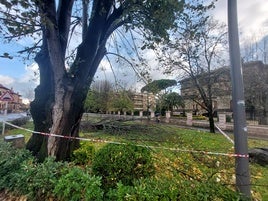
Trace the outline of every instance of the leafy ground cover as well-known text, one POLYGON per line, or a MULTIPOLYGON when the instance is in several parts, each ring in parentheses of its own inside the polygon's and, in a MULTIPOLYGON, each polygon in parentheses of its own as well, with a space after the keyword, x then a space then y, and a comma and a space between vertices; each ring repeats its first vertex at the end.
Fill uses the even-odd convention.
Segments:
MULTIPOLYGON (((130 143, 129 142, 143 146, 149 146, 153 151, 156 163, 157 177, 164 179, 183 181, 182 180, 194 181, 200 184, 205 183, 210 180, 216 181, 219 184, 234 190, 235 188, 235 171, 234 169, 235 159, 232 157, 217 155, 208 155, 203 152, 226 153, 234 153, 234 146, 223 136, 219 134, 212 134, 207 132, 194 130, 184 129, 171 125, 158 125, 154 124, 150 125, 142 124, 135 130, 130 131, 132 132, 115 133, 107 131, 102 131, 91 133, 84 133, 84 137, 92 139, 103 139, 113 141, 130 143), (198 152, 189 152, 192 150, 198 152)), ((268 200, 268 166, 264 167, 256 164, 250 164, 252 191, 253 197, 257 200, 268 200)), ((268 147, 268 140, 249 139, 248 142, 249 149, 256 147, 268 147)))
MULTIPOLYGON (((73 199, 68 195, 68 191, 73 191, 72 183, 82 192, 93 195, 99 199, 105 194, 107 200, 154 200, 157 198, 159 200, 188 200, 238 200, 239 198, 235 191, 235 181, 234 158, 226 156, 218 155, 215 153, 233 153, 233 145, 220 134, 212 134, 202 131, 182 129, 176 126, 168 125, 140 123, 136 122, 128 122, 116 124, 117 130, 109 129, 91 132, 82 131, 81 137, 92 140, 92 142, 85 141, 81 142, 82 146, 74 155, 73 162, 69 164, 54 164, 50 159, 44 164, 35 164, 32 159, 27 162, 20 162, 25 158, 25 154, 19 155, 16 163, 10 165, 22 163, 24 170, 27 170, 28 174, 19 177, 20 173, 16 171, 17 177, 27 180, 28 175, 28 183, 31 184, 30 189, 36 188, 34 181, 49 175, 47 171, 54 172, 54 177, 50 180, 58 183, 51 182, 49 187, 56 186, 51 192, 56 195, 66 189, 66 195, 59 196, 67 196, 69 200, 73 199), (135 179, 128 185, 118 181, 115 188, 109 190, 101 188, 100 179, 102 175, 92 175, 92 162, 99 151, 109 144, 115 144, 122 143, 122 147, 130 144, 147 149, 151 152, 153 163, 154 172, 153 176, 135 179), (90 180, 93 182, 84 184, 88 186, 79 186, 79 182, 90 180), (39 175, 39 178, 29 179, 34 175, 39 175), (76 180, 72 179, 75 175, 81 175, 76 180), (35 167, 38 167, 40 171, 36 172, 35 167), (216 154, 208 154, 205 152, 212 152, 216 154), (61 171, 56 169, 61 166, 61 171), (75 167, 72 171, 70 167, 75 167), (66 186, 66 182, 70 184, 66 186)), ((267 188, 268 174, 268 168, 254 164, 250 164, 252 189, 252 193, 254 200, 268 200, 268 192, 267 188)), ((249 139, 249 147, 268 147, 268 141, 249 139)), ((24 134, 28 140, 30 133, 16 129, 11 129, 5 135, 18 134, 24 134)), ((51 191, 44 188, 42 196, 50 197, 46 193, 51 191)), ((33 128, 32 123, 28 123, 22 127, 33 128)), ((116 148, 121 155, 123 149, 116 148)), ((121 173, 124 169, 117 169, 121 173)), ((141 162, 139 162, 137 167, 140 167, 141 162)), ((115 153, 114 159, 115 161, 117 156, 115 153)), ((37 188, 41 188, 38 183, 37 188)), ((76 200, 79 200, 79 195, 76 200)))

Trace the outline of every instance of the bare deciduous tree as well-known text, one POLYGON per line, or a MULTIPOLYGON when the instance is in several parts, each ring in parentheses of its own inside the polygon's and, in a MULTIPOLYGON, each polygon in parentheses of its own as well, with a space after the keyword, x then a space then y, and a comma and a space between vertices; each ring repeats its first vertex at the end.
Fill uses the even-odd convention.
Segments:
MULTIPOLYGON (((204 13, 197 12, 194 7, 189 7, 189 11, 180 19, 180 29, 173 34, 173 40, 168 44, 162 47, 161 57, 162 61, 165 65, 165 69, 166 73, 171 73, 176 75, 185 82, 187 81, 192 87, 191 97, 193 101, 207 111, 210 125, 210 132, 215 132, 213 115, 214 111, 213 104, 213 86, 219 74, 212 72, 217 68, 223 66, 224 62, 224 54, 226 50, 225 46, 227 42, 226 26, 225 25, 211 19, 204 13)), ((207 7, 209 9, 213 4, 207 7)))

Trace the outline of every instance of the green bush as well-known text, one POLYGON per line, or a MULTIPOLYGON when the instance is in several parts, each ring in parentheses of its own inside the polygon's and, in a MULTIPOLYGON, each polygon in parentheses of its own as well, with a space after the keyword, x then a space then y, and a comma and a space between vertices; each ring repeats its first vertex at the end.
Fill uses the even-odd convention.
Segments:
POLYGON ((95 152, 94 146, 92 144, 83 142, 85 143, 81 143, 81 147, 73 152, 72 159, 73 162, 79 165, 87 165, 91 164, 93 156, 95 152))
POLYGON ((26 124, 29 120, 31 118, 27 117, 20 117, 22 118, 18 118, 11 121, 11 123, 18 126, 22 126, 26 124))
POLYGON ((133 185, 133 181, 136 179, 142 178, 150 176, 154 173, 154 168, 150 151, 147 148, 130 145, 107 144, 107 145, 100 149, 95 155, 92 164, 92 169, 94 174, 102 177, 102 183, 105 189, 110 188, 116 187, 117 182, 121 181, 125 185, 133 185))
POLYGON ((61 200, 76 201, 85 200, 83 201, 88 201, 95 200, 93 201, 103 200, 103 191, 101 188, 101 178, 99 177, 91 176, 80 168, 78 167, 74 167, 69 170, 69 172, 61 177, 56 184, 54 191, 55 195, 61 200))
MULTIPOLYGON (((99 176, 92 176, 89 171, 66 163, 59 162, 55 162, 53 158, 48 158, 42 163, 37 163, 28 151, 24 149, 15 149, 7 143, 0 139, 0 190, 4 190, 21 195, 26 195, 28 200, 69 200, 73 201, 84 200, 115 200, 119 201, 128 200, 136 201, 173 200, 189 201, 194 200, 220 200, 224 201, 241 200, 240 195, 236 192, 229 188, 230 186, 215 182, 215 177, 205 181, 193 180, 182 180, 182 177, 162 178, 149 177, 154 173, 154 169, 150 151, 146 148, 132 145, 124 145, 108 144, 98 151, 94 156, 92 163, 92 172, 99 176)), ((85 147, 90 147, 88 143, 85 147)))
MULTIPOLYGON (((15 125, 18 126, 22 126, 24 125, 29 121, 30 117, 21 117, 16 119, 15 119, 11 121, 10 122, 10 123, 15 125)), ((5 129, 10 130, 14 129, 14 127, 10 125, 6 124, 5 127, 5 129)))
POLYGON ((181 119, 186 119, 186 115, 184 114, 172 114, 173 119, 174 118, 181 119))
POLYGON ((0 141, 0 190, 5 189, 17 194, 22 195, 26 195, 28 198, 28 200, 44 200, 52 195, 54 186, 61 174, 61 170, 66 164, 58 162, 55 162, 53 158, 48 158, 42 163, 37 163, 33 156, 28 150, 22 149, 15 149, 8 143, 0 141))
POLYGON ((30 152, 24 149, 16 149, 9 144, 1 140, 0 141, 0 190, 5 189, 9 190, 13 190, 15 185, 18 181, 18 179, 15 175, 19 172, 20 172, 22 164, 24 161, 33 160, 33 158, 30 152))
POLYGON ((123 201, 127 200, 136 201, 153 201, 157 200, 166 201, 178 201, 176 200, 185 201, 208 201, 212 200, 231 201, 237 201, 242 199, 239 194, 225 186, 219 183, 211 181, 207 181, 205 182, 193 180, 194 181, 184 181, 173 179, 154 179, 149 178, 149 179, 136 180, 133 186, 126 186, 119 182, 116 189, 111 189, 107 194, 108 200, 112 200, 123 201))
POLYGON ((55 185, 62 174, 64 174, 64 170, 68 169, 67 163, 55 162, 55 158, 49 157, 42 163, 37 163, 34 161, 26 161, 22 163, 22 167, 20 172, 16 173, 17 183, 15 184, 15 188, 19 193, 27 196, 28 200, 47 200, 53 196, 53 192, 55 185))
POLYGON ((206 120, 207 118, 207 117, 200 115, 198 116, 193 116, 193 120, 206 120))
POLYGON ((179 200, 179 194, 180 188, 179 188, 177 183, 173 180, 168 179, 164 179, 158 180, 154 178, 145 178, 147 179, 142 179, 134 181, 134 185, 133 186, 129 186, 123 185, 120 181, 117 185, 117 189, 110 189, 110 190, 107 194, 108 200, 113 200, 122 201, 126 200, 137 201, 153 201, 157 200, 166 201, 175 201, 179 200))
POLYGON ((14 149, 9 143, 5 143, 1 139, 0 144, 0 190, 8 190, 14 194, 27 196, 27 200, 48 200, 52 198, 67 200, 102 200, 103 192, 100 187, 101 185, 101 177, 92 177, 81 169, 80 168, 71 166, 66 163, 54 161, 54 158, 49 157, 42 163, 37 163, 36 161, 29 151, 22 149, 14 149))
POLYGON ((230 115, 226 115, 226 122, 230 123, 232 121, 232 117, 230 115))
POLYGON ((29 121, 30 117, 20 117, 22 118, 18 118, 11 121, 11 123, 15 125, 20 126, 24 125, 29 121))
POLYGON ((235 201, 242 200, 241 196, 236 192, 230 189, 226 186, 212 180, 209 180, 205 182, 195 180, 191 181, 187 181, 183 181, 180 192, 179 200, 186 201, 192 201, 190 200, 197 201, 207 201, 214 200, 231 201, 235 201))

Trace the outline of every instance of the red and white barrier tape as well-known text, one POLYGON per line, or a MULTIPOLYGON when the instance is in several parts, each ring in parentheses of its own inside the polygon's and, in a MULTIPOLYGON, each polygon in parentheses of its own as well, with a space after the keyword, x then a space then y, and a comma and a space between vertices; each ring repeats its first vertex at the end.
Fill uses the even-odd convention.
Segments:
MULTIPOLYGON (((154 149, 161 149, 173 151, 180 152, 197 153, 207 155, 216 155, 232 157, 249 158, 249 155, 247 154, 241 154, 229 153, 213 152, 207 151, 191 150, 175 148, 162 147, 158 146, 143 145, 139 145, 137 144, 136 146, 154 149)), ((107 143, 114 144, 119 144, 126 145, 126 143, 112 141, 96 139, 83 138, 79 137, 66 136, 49 133, 45 133, 36 131, 34 131, 18 126, 15 125, 8 122, 5 122, 5 124, 7 124, 18 129, 19 129, 36 134, 38 134, 50 137, 57 137, 74 140, 88 141, 95 142, 107 143)))
POLYGON ((233 145, 234 143, 234 142, 226 133, 225 134, 223 130, 221 130, 221 128, 216 124, 214 124, 215 126, 219 131, 223 136, 224 134, 224 138, 225 136, 233 145))

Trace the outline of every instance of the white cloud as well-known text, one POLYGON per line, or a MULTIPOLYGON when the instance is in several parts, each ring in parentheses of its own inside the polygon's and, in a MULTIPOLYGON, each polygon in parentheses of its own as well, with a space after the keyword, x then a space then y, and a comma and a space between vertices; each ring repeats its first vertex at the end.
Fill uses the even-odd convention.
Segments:
POLYGON ((36 73, 38 69, 38 68, 37 64, 34 63, 28 66, 25 66, 25 73, 21 76, 17 78, 14 78, 7 76, 0 75, 0 83, 6 87, 9 88, 11 88, 15 91, 13 92, 19 93, 24 101, 33 100, 34 96, 34 90, 36 86, 37 86, 39 82, 39 78, 37 74, 36 73))
POLYGON ((0 75, 0 83, 5 86, 8 86, 15 82, 15 79, 11 77, 2 75, 0 75))
POLYGON ((113 70, 112 71, 111 66, 107 59, 103 59, 99 67, 95 76, 95 80, 107 80, 114 84, 116 81, 119 86, 132 89, 138 91, 142 88, 145 84, 138 76, 133 69, 134 66, 139 73, 144 70, 141 68, 146 68, 149 72, 149 76, 152 80, 165 79, 174 79, 174 75, 169 75, 163 74, 159 66, 159 63, 157 59, 154 50, 146 49, 141 52, 142 58, 146 59, 147 66, 143 66, 138 62, 138 66, 135 66, 135 61, 130 58, 127 58, 132 65, 132 66, 127 62, 123 58, 116 62, 117 57, 113 56, 109 57, 110 61, 111 61, 113 70))
POLYGON ((258 0, 254 0, 256 1, 250 1, 246 4, 245 5, 245 1, 239 1, 238 13, 239 15, 239 25, 241 28, 242 33, 247 35, 251 33, 255 33, 264 32, 267 34, 268 29, 266 22, 268 18, 267 19, 268 7, 268 1, 258 0))
POLYGON ((35 85, 39 84, 39 78, 38 69, 38 65, 35 63, 33 63, 33 64, 25 66, 25 73, 20 77, 19 82, 24 83, 31 82, 35 84, 35 85))
MULTIPOLYGON (((131 67, 127 62, 119 62, 121 63, 116 62, 112 62, 112 67, 110 64, 108 60, 107 59, 103 59, 100 64, 95 76, 95 80, 107 80, 112 83, 117 84, 122 87, 130 88, 132 86, 137 82, 136 78, 135 73, 131 67)), ((112 60, 113 60, 113 58, 109 58, 112 60)))
MULTIPOLYGON (((268 27, 267 23, 268 17, 267 15, 268 11, 268 1, 266 0, 238 0, 237 3, 238 21, 240 32, 240 33, 248 35, 248 34, 257 33, 261 31, 267 33, 268 31, 268 27)), ((216 3, 216 7, 213 13, 214 17, 218 20, 226 23, 227 25, 227 0, 220 0, 216 3)))

